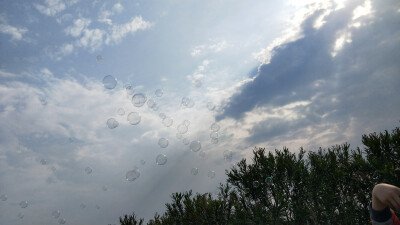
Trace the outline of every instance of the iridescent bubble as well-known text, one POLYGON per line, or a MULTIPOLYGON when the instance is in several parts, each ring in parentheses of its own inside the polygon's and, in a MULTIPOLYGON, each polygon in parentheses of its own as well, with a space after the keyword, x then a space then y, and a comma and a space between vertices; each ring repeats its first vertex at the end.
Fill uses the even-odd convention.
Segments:
POLYGON ((182 139, 183 137, 183 135, 179 133, 177 133, 176 136, 177 139, 182 139))
POLYGON ((108 189, 109 188, 105 185, 103 185, 102 188, 103 191, 107 191, 108 189))
POLYGON ((116 79, 112 76, 110 75, 108 75, 104 77, 103 80, 103 84, 106 89, 114 89, 116 87, 117 83, 116 79))
POLYGON ((83 203, 81 203, 80 206, 80 208, 84 209, 85 207, 86 209, 86 205, 83 203))
POLYGON ((156 102, 152 99, 149 99, 147 102, 148 107, 151 108, 155 107, 156 106, 156 102))
POLYGON ((206 152, 204 151, 202 151, 198 154, 203 158, 205 158, 206 154, 206 152))
POLYGON ((98 62, 102 62, 103 61, 103 57, 101 55, 97 55, 96 59, 97 59, 98 62))
POLYGON ((173 119, 169 117, 165 117, 162 122, 164 126, 169 127, 173 124, 173 119))
POLYGON ((210 138, 218 138, 218 132, 211 132, 210 134, 210 138))
POLYGON ((192 168, 191 171, 192 176, 193 175, 197 175, 198 173, 198 168, 192 168))
POLYGON ((169 145, 169 141, 165 138, 160 138, 158 142, 158 144, 161 148, 165 148, 169 145))
POLYGON ((116 119, 112 118, 110 118, 106 121, 108 122, 106 123, 108 128, 110 129, 114 129, 114 128, 118 127, 119 124, 117 120, 116 122, 116 119))
POLYGON ((184 145, 189 145, 190 144, 190 140, 186 138, 185 137, 182 141, 184 145))
POLYGON ((184 120, 183 123, 186 127, 189 127, 190 125, 190 121, 188 120, 184 120))
POLYGON ((202 86, 202 82, 200 80, 196 80, 194 81, 194 85, 196 88, 200 88, 202 86))
POLYGON ((254 188, 258 188, 259 186, 259 182, 257 181, 253 181, 253 186, 254 188))
POLYGON ((159 165, 165 165, 167 161, 167 157, 163 154, 159 154, 156 158, 156 164, 159 165))
POLYGON ((127 119, 131 125, 136 125, 140 123, 141 121, 141 115, 140 117, 139 113, 135 112, 132 112, 128 114, 127 119))
POLYGON ((163 95, 163 90, 162 89, 158 89, 155 91, 155 95, 158 97, 162 97, 163 95))
POLYGON ((143 165, 145 165, 146 161, 142 159, 141 161, 140 159, 140 163, 143 165))
POLYGON ((19 219, 22 219, 24 216, 20 211, 17 216, 18 216, 19 219))
POLYGON ((86 166, 85 171, 87 174, 91 174, 92 172, 92 168, 91 167, 87 167, 86 166))
POLYGON ((189 146, 191 151, 196 152, 200 150, 201 149, 201 145, 200 141, 193 141, 189 144, 191 145, 189 146))
POLYGON ((212 131, 216 132, 220 130, 220 126, 216 123, 213 123, 210 128, 212 131))
POLYGON ((147 100, 146 96, 142 93, 136 93, 138 94, 134 94, 131 101, 134 106, 139 107, 143 106, 147 100))
POLYGON ((232 160, 232 158, 233 154, 231 150, 226 150, 223 152, 223 156, 226 161, 231 162, 232 160))
POLYGON ((185 124, 181 124, 179 125, 178 125, 177 129, 178 133, 183 134, 187 133, 188 129, 188 128, 185 124))
POLYGON ((5 201, 9 198, 8 197, 6 194, 2 194, 0 197, 0 200, 5 201))
POLYGON ((219 140, 218 138, 211 138, 211 143, 214 144, 218 144, 219 140))
POLYGON ((54 210, 56 211, 53 211, 51 215, 52 215, 52 217, 56 219, 59 218, 60 214, 60 211, 58 210, 54 210))
POLYGON ((162 120, 163 119, 167 117, 166 116, 164 113, 160 113, 159 116, 162 120))
POLYGON ((208 102, 207 104, 207 108, 211 111, 213 111, 215 109, 215 105, 211 102, 208 102))
POLYGON ((272 177, 266 177, 265 182, 267 183, 271 183, 272 181, 272 177))
POLYGON ((215 171, 212 171, 212 170, 208 172, 208 177, 212 178, 211 179, 215 177, 215 171))
POLYGON ((140 173, 139 168, 135 166, 133 170, 127 171, 126 176, 126 180, 129 181, 133 181, 138 178, 140 177, 140 173))
POLYGON ((45 159, 41 159, 40 162, 42 165, 46 165, 47 164, 47 160, 45 159))
POLYGON ((39 99, 42 105, 47 105, 47 101, 45 97, 40 97, 40 99, 39 99))
POLYGON ((125 115, 125 110, 123 108, 120 108, 117 110, 117 114, 121 116, 125 115))
POLYGON ((29 204, 27 201, 21 201, 19 204, 20 207, 23 208, 27 208, 29 204))
POLYGON ((64 218, 60 218, 58 221, 59 224, 65 224, 66 223, 66 219, 64 218))

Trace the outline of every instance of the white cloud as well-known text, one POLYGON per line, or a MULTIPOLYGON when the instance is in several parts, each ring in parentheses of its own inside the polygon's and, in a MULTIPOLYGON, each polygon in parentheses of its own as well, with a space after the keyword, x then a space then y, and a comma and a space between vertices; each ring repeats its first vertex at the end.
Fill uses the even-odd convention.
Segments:
POLYGON ((81 36, 82 33, 84 29, 85 29, 90 25, 91 21, 90 19, 82 18, 75 20, 73 25, 66 28, 65 31, 68 35, 70 35, 74 37, 78 37, 81 36))
POLYGON ((109 24, 107 25, 112 25, 112 20, 110 17, 114 16, 113 15, 121 13, 124 9, 124 7, 119 3, 115 3, 111 10, 106 10, 106 4, 103 5, 102 9, 99 14, 99 18, 98 21, 104 23, 109 24))
POLYGON ((132 34, 139 30, 145 30, 151 27, 153 25, 150 22, 143 20, 141 16, 137 17, 135 17, 131 19, 131 21, 125 24, 119 25, 113 25, 111 29, 111 34, 108 35, 106 40, 105 43, 107 44, 120 42, 123 38, 129 34, 132 34))
POLYGON ((2 33, 6 34, 11 35, 13 41, 14 40, 21 40, 23 39, 23 35, 27 32, 28 32, 28 29, 23 27, 21 28, 16 27, 6 24, 0 24, 0 33, 2 33))
POLYGON ((53 16, 60 12, 61 12, 66 9, 66 7, 65 3, 61 0, 45 0, 45 4, 43 5, 39 4, 35 4, 36 9, 43 14, 47 15, 48 16, 53 16))
POLYGON ((93 51, 97 50, 98 49, 102 46, 103 42, 103 36, 107 35, 106 34, 105 31, 98 29, 85 29, 81 38, 77 41, 77 45, 83 47, 88 47, 93 51))
POLYGON ((121 13, 122 12, 124 8, 120 3, 116 3, 113 7, 112 10, 117 13, 121 13))
POLYGON ((215 53, 219 52, 228 47, 228 42, 225 40, 221 40, 223 41, 211 41, 211 43, 206 45, 206 44, 196 46, 192 49, 190 54, 194 57, 196 56, 203 55, 211 53, 215 53))
POLYGON ((4 71, 0 69, 0 77, 7 78, 14 78, 18 76, 17 74, 12 73, 4 71))

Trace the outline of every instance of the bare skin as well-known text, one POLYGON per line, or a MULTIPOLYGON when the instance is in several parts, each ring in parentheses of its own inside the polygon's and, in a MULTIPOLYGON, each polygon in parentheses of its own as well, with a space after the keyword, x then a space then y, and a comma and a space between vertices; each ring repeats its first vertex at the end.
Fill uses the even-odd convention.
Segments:
POLYGON ((379 211, 384 209, 389 206, 389 207, 394 208, 398 210, 400 210, 400 188, 397 187, 389 184, 380 183, 382 184, 376 184, 372 192, 372 208, 375 210, 379 211))

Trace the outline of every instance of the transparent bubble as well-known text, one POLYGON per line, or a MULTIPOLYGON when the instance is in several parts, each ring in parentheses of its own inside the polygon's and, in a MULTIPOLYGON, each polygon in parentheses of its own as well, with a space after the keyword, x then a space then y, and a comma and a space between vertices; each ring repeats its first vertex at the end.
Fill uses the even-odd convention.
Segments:
POLYGON ((211 143, 214 144, 218 144, 219 140, 218 138, 211 138, 211 143))
POLYGON ((162 89, 158 89, 155 91, 155 95, 158 97, 162 97, 163 95, 163 90, 162 89))
POLYGON ((19 215, 17 215, 19 219, 21 219, 25 216, 21 213, 21 212, 17 214, 19 215))
POLYGON ((106 89, 113 89, 115 88, 117 84, 117 80, 112 76, 110 75, 108 75, 104 77, 103 80, 103 84, 106 89))
POLYGON ((210 138, 218 138, 218 132, 211 132, 210 134, 210 138))
POLYGON ((125 115, 125 110, 123 108, 120 108, 117 110, 117 114, 121 116, 125 115))
POLYGON ((166 117, 167 116, 163 113, 160 113, 159 116, 161 119, 165 119, 166 117))
POLYGON ((103 61, 103 57, 101 55, 97 55, 96 59, 97 59, 98 62, 102 62, 103 61))
POLYGON ((187 97, 183 97, 181 101, 181 105, 185 106, 186 108, 189 103, 190 99, 187 97))
POLYGON ((56 167, 55 166, 51 166, 50 170, 51 169, 54 173, 56 171, 56 167))
POLYGON ((169 141, 165 138, 160 138, 158 142, 158 144, 161 148, 165 148, 169 145, 169 141))
POLYGON ((207 108, 211 111, 213 111, 215 109, 215 105, 211 102, 208 102, 207 104, 207 108))
POLYGON ((202 151, 198 154, 203 158, 205 158, 206 154, 206 152, 204 151, 202 151))
POLYGON ((151 108, 155 107, 156 106, 156 102, 152 99, 149 99, 147 102, 148 107, 151 108))
POLYGON ((194 81, 194 85, 196 88, 200 88, 202 86, 202 82, 200 80, 196 80, 194 81))
POLYGON ((154 110, 152 111, 158 111, 159 109, 159 107, 156 102, 152 109, 154 110))
POLYGON ((65 224, 66 223, 66 219, 64 218, 60 218, 58 221, 59 224, 65 224))
POLYGON ((103 185, 102 188, 103 191, 107 191, 108 189, 109 188, 105 185, 103 185))
POLYGON ((134 106, 139 107, 143 106, 147 100, 146 96, 142 93, 136 93, 138 94, 134 94, 131 101, 134 106))
POLYGON ((53 211, 51 215, 52 215, 52 217, 56 219, 59 218, 60 214, 60 211, 58 210, 54 210, 56 211, 53 211))
POLYGON ((169 127, 173 124, 173 119, 169 117, 165 117, 162 122, 164 126, 169 127))
POLYGON ((87 167, 86 166, 85 171, 87 174, 91 174, 92 172, 92 168, 91 167, 87 167))
POLYGON ((86 205, 83 203, 81 203, 80 206, 80 208, 84 209, 85 207, 86 209, 86 205))
POLYGON ((267 183, 271 183, 272 181, 272 177, 266 177, 265 182, 267 183))
POLYGON ((181 124, 179 125, 178 125, 177 129, 178 133, 183 134, 187 133, 188 129, 188 128, 185 124, 181 124))
POLYGON ((117 120, 116 122, 116 119, 112 118, 110 118, 106 121, 108 122, 106 123, 108 128, 110 129, 114 129, 114 128, 118 127, 119 124, 117 120))
POLYGON ((253 187, 255 188, 259 187, 259 182, 257 181, 253 181, 253 187))
POLYGON ((182 141, 184 145, 189 145, 190 144, 190 140, 186 138, 185 137, 182 141))
POLYGON ((197 175, 198 173, 198 168, 192 168, 191 171, 192 176, 193 175, 197 175))
POLYGON ((142 159, 141 161, 140 159, 140 163, 143 165, 145 165, 146 161, 142 159))
POLYGON ((213 123, 210 128, 212 131, 216 132, 220 130, 220 126, 216 123, 213 123))
POLYGON ((212 170, 208 172, 208 177, 212 178, 211 179, 215 177, 215 171, 212 170))
POLYGON ((186 106, 186 107, 191 108, 195 105, 195 102, 191 99, 189 99, 189 101, 187 105, 186 106))
POLYGON ((127 171, 126 176, 126 180, 129 181, 133 181, 138 178, 140 177, 140 173, 139 168, 135 166, 133 170, 127 171))
POLYGON ((139 113, 135 112, 132 112, 128 114, 127 119, 131 125, 136 125, 140 123, 141 121, 141 115, 140 117, 139 113))
POLYGON ((229 162, 233 160, 232 159, 233 154, 231 150, 226 150, 223 152, 223 156, 225 160, 229 162))
POLYGON ((29 204, 27 201, 21 201, 19 204, 20 207, 23 208, 27 208, 29 204))
POLYGON ((134 94, 134 90, 132 86, 130 85, 132 84, 125 84, 125 89, 128 95, 130 95, 134 94))
POLYGON ((96 204, 96 206, 95 204, 96 209, 100 209, 100 206, 96 204))
POLYGON ((179 133, 177 133, 176 136, 177 139, 182 139, 183 137, 183 135, 179 133))
POLYGON ((183 123, 186 127, 189 127, 191 123, 190 122, 189 120, 184 120, 183 123))
POLYGON ((40 99, 39 99, 41 104, 43 105, 47 105, 47 101, 45 97, 40 97, 40 99))
POLYGON ((0 200, 5 201, 9 198, 8 197, 6 194, 2 194, 0 197, 0 200))
POLYGON ((47 164, 47 160, 45 159, 41 159, 40 162, 42 165, 46 165, 47 164))
POLYGON ((156 164, 159 165, 165 165, 167 161, 167 159, 166 155, 162 154, 159 154, 156 158, 156 164))
POLYGON ((189 144, 191 145, 189 146, 191 151, 196 152, 200 150, 201 149, 201 145, 200 141, 193 141, 189 144))

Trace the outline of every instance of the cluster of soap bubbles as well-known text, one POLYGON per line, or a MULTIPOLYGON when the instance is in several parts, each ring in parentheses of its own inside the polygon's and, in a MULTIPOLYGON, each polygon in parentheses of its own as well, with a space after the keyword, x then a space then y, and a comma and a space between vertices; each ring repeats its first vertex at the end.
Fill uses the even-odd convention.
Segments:
POLYGON ((223 152, 223 156, 224 160, 228 161, 226 162, 231 162, 232 160, 233 154, 231 150, 226 150, 223 152))

